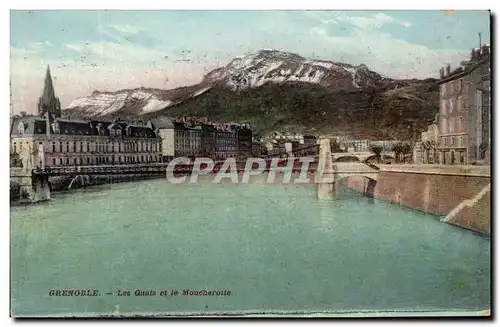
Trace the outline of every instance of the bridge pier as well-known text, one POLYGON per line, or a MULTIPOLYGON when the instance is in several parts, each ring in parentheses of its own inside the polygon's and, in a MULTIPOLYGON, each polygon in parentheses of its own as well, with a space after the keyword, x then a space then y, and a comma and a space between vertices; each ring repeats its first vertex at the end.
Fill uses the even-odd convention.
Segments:
POLYGON ((333 176, 334 173, 332 165, 332 157, 330 145, 330 140, 326 138, 320 140, 319 160, 317 172, 317 183, 318 199, 331 199, 335 198, 336 193, 334 180, 333 176))
POLYGON ((34 174, 31 176, 11 176, 11 180, 12 180, 20 184, 20 202, 25 203, 35 203, 50 200, 51 197, 49 181, 49 174, 34 174))

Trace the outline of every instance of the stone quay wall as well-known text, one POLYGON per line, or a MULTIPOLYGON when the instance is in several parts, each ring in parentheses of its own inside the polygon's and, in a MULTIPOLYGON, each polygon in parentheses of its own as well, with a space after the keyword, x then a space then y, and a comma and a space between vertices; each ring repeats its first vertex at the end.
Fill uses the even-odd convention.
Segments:
POLYGON ((368 189, 369 182, 367 178, 359 176, 351 176, 346 184, 349 188, 366 195, 373 195, 373 197, 444 217, 450 216, 446 222, 487 235, 491 234, 491 191, 486 187, 491 183, 490 166, 446 166, 424 165, 379 165, 380 170, 374 192, 368 189))

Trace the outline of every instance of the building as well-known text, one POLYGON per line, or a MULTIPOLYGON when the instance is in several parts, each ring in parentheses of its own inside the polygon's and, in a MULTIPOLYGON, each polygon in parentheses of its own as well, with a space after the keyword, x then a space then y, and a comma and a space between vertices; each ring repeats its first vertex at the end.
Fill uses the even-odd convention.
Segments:
POLYGON ((255 157, 261 157, 265 151, 264 149, 263 151, 263 147, 261 143, 256 141, 253 141, 252 144, 252 155, 255 157))
POLYGON ((22 153, 26 148, 33 158, 22 158, 22 160, 34 160, 38 152, 43 151, 43 162, 35 163, 31 166, 50 166, 89 165, 124 164, 161 162, 161 138, 157 137, 153 128, 140 123, 132 124, 118 121, 112 122, 83 121, 67 120, 55 118, 47 129, 47 119, 34 116, 16 118, 15 128, 11 132, 11 145, 14 153, 22 153))
POLYGON ((168 162, 175 157, 175 137, 174 124, 171 118, 165 117, 159 117, 154 119, 153 123, 156 128, 156 133, 160 136, 161 140, 162 158, 162 162, 168 162))
POLYGON ((168 161, 175 157, 204 157, 221 160, 232 157, 242 159, 252 155, 252 132, 248 124, 224 123, 217 123, 211 122, 206 118, 170 118, 160 117, 153 120, 154 125, 157 126, 158 134, 162 137, 163 151, 162 156, 164 161, 168 161))
POLYGON ((267 144, 267 152, 269 156, 283 156, 283 157, 287 155, 287 148, 286 144, 289 143, 284 140, 274 140, 268 143, 267 144))
POLYGON ((247 158, 252 157, 253 150, 252 143, 252 131, 249 126, 250 125, 244 124, 238 125, 232 125, 232 128, 236 134, 237 142, 238 153, 237 155, 238 159, 243 160, 247 158))
POLYGON ((17 155, 23 164, 27 164, 27 160, 32 161, 28 166, 43 168, 49 166, 124 164, 161 162, 161 137, 156 135, 154 127, 151 123, 129 123, 118 120, 111 122, 69 120, 60 118, 61 114, 59 102, 55 95, 49 67, 46 74, 44 89, 39 102, 39 114, 44 116, 17 116, 12 118, 10 135, 12 152, 17 155))
POLYGON ((438 149, 439 155, 439 163, 444 164, 475 164, 483 162, 489 162, 490 136, 490 90, 489 86, 490 60, 490 47, 485 45, 472 50, 470 60, 461 64, 463 65, 452 72, 450 65, 440 70, 440 84, 439 141, 438 149))
POLYGON ((193 125, 183 122, 174 122, 175 156, 178 157, 202 157, 202 148, 201 135, 202 130, 200 125, 193 125))
POLYGON ((202 126, 201 124, 201 139, 202 153, 203 157, 210 158, 215 158, 216 152, 217 151, 216 144, 216 128, 212 125, 207 124, 203 124, 202 126))
POLYGON ((231 124, 227 123, 214 124, 215 132, 215 159, 220 160, 224 160, 228 158, 233 158, 237 157, 238 151, 237 140, 237 136, 235 132, 231 129, 231 124))

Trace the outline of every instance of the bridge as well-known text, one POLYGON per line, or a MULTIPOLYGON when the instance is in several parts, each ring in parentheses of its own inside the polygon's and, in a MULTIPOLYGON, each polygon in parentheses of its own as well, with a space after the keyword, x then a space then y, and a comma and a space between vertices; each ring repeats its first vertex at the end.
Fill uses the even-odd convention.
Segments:
POLYGON ((331 199, 337 197, 338 182, 343 179, 352 176, 363 176, 369 180, 368 189, 374 190, 378 176, 379 170, 377 166, 366 162, 370 157, 376 156, 370 152, 333 153, 331 153, 330 143, 330 139, 321 139, 320 142, 319 156, 318 173, 321 177, 321 181, 318 185, 318 198, 323 199, 331 199), (338 160, 344 157, 353 157, 358 160, 353 161, 341 162, 338 160))
MULTIPOLYGON (((364 152, 340 152, 332 153, 332 157, 333 161, 344 161, 344 160, 364 162, 368 161, 369 159, 376 158, 376 155, 372 152, 366 151, 364 152)), ((381 153, 381 157, 384 158, 390 158, 394 159, 396 154, 392 151, 385 151, 381 153)))
MULTIPOLYGON (((21 194, 26 193, 28 202, 38 202, 50 199, 49 176, 66 176, 70 177, 100 175, 108 176, 119 175, 126 175, 165 176, 170 163, 119 164, 113 165, 66 166, 45 167, 42 161, 26 160, 24 167, 11 167, 11 180, 20 185, 21 194), (42 163, 42 168, 33 168, 33 161, 42 163)), ((375 183, 378 175, 378 170, 376 166, 365 161, 374 153, 331 153, 329 139, 321 140, 319 156, 309 156, 315 158, 309 167, 309 172, 321 174, 323 178, 322 182, 318 183, 318 194, 320 198, 334 196, 338 181, 348 177, 356 175, 363 176, 369 179, 370 183, 375 183), (351 162, 338 161, 343 157, 348 157, 353 155, 357 156, 358 160, 351 162)), ((298 155, 294 160, 293 166, 288 166, 289 153, 266 158, 266 167, 264 171, 270 171, 271 161, 277 157, 282 158, 278 163, 278 167, 297 173, 302 172, 302 164, 300 160, 300 155, 305 155, 311 146, 292 153, 292 155, 298 155)), ((189 163, 177 164, 172 168, 174 173, 184 174, 193 172, 193 160, 189 163)), ((236 161, 237 172, 242 172, 245 168, 246 161, 236 161)), ((225 161, 215 161, 213 173, 219 172, 225 161)))
MULTIPOLYGON (((20 185, 21 194, 25 193, 25 202, 33 203, 48 200, 50 200, 50 188, 49 177, 56 176, 65 176, 72 177, 73 181, 79 176, 86 176, 99 175, 103 176, 126 175, 165 176, 167 170, 171 170, 174 175, 179 174, 189 174, 193 171, 194 161, 192 160, 188 163, 178 163, 170 166, 170 162, 160 163, 130 164, 75 166, 62 166, 33 168, 29 160, 25 160, 25 167, 11 167, 10 172, 10 180, 20 185)), ((293 173, 302 173, 302 164, 299 157, 293 159, 289 158, 283 158, 271 157, 265 159, 266 165, 263 171, 269 171, 271 168, 271 163, 273 159, 277 160, 277 167, 282 171, 290 171, 293 173), (293 166, 288 166, 288 159, 293 160, 293 166)), ((246 160, 235 160, 237 172, 243 172, 246 167, 246 160)), ((213 174, 220 172, 225 161, 215 161, 212 171, 213 174)), ((309 172, 316 172, 317 156, 309 166, 309 172)), ((200 169, 207 169, 202 162, 200 169)), ((252 166, 252 170, 258 168, 252 166)), ((74 183, 70 182, 70 187, 74 183)))

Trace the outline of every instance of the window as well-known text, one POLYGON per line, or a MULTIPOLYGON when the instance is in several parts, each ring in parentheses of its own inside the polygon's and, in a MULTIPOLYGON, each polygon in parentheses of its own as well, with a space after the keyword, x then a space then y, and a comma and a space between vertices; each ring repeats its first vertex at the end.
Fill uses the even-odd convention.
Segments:
POLYGON ((76 141, 74 141, 73 144, 73 152, 77 152, 76 149, 76 141))
POLYGON ((69 158, 66 158, 66 165, 69 165, 69 158))
POLYGON ((477 90, 476 93, 476 106, 479 111, 482 107, 482 92, 481 90, 477 90))
POLYGON ((90 148, 89 143, 88 141, 86 144, 86 151, 89 152, 90 152, 90 148))
POLYGON ((451 118, 448 123, 448 133, 452 133, 454 132, 453 119, 454 118, 451 118))
POLYGON ((463 119, 464 118, 460 117, 458 119, 458 132, 462 132, 464 131, 463 128, 463 119))
MULTIPOLYGON (((52 142, 52 152, 56 152, 56 143, 54 142, 52 142)), ((55 166, 55 163, 54 164, 55 166)))
POLYGON ((24 123, 21 121, 20 121, 17 126, 17 131, 19 135, 23 135, 24 133, 24 123))
POLYGON ((14 149, 14 153, 17 153, 17 147, 15 142, 13 148, 14 149))
POLYGON ((455 138, 453 137, 451 137, 451 145, 454 145, 455 138))
POLYGON ((463 139, 463 138, 461 135, 459 138, 459 144, 457 145, 461 146, 464 146, 463 139))
POLYGON ((63 165, 63 159, 61 158, 59 158, 59 164, 62 165, 63 165))
POLYGON ((459 92, 462 92, 463 90, 463 79, 460 79, 459 82, 459 92))
MULTIPOLYGON (((66 152, 69 152, 69 142, 66 142, 66 152)), ((68 164, 69 160, 67 157, 67 162, 68 164)))
POLYGON ((91 158, 87 157, 87 164, 90 164, 90 159, 91 158))
POLYGON ((61 142, 59 142, 59 148, 60 152, 63 152, 63 143, 61 142))
POLYGON ((80 152, 84 152, 83 147, 83 142, 80 142, 80 152))
POLYGON ((56 166, 56 158, 53 158, 52 161, 53 162, 53 166, 56 166))
POLYGON ((452 113, 453 112, 455 108, 454 109, 455 104, 455 100, 456 99, 452 98, 448 100, 450 101, 449 105, 449 113, 452 113))
POLYGON ((464 110, 464 102, 463 97, 461 94, 458 98, 458 111, 460 112, 464 110))

